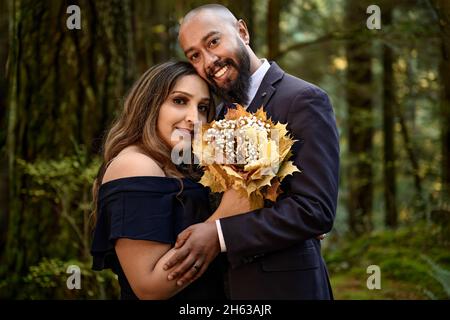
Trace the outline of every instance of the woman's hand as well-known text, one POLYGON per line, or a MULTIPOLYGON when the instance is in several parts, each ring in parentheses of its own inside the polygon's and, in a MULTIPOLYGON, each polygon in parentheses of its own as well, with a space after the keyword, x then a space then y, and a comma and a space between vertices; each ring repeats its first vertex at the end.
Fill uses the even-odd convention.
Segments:
POLYGON ((243 197, 234 189, 230 189, 223 194, 221 202, 217 209, 214 213, 207 221, 213 221, 222 218, 236 215, 245 213, 251 211, 251 208, 249 198, 243 197))

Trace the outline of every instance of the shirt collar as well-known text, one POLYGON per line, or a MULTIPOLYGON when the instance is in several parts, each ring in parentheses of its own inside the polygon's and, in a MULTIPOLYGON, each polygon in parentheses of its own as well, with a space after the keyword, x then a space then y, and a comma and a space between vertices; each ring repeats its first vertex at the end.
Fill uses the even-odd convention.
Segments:
POLYGON ((262 63, 260 67, 251 75, 250 80, 250 87, 248 93, 248 104, 249 106, 251 102, 254 98, 258 89, 259 88, 264 77, 270 67, 270 65, 267 59, 261 59, 262 63))

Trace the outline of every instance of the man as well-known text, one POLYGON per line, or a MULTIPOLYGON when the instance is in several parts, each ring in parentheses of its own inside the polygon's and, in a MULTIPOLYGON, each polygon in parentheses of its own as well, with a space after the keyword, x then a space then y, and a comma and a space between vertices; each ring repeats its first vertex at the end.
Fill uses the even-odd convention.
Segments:
MULTIPOLYGON (((204 272, 211 261, 221 252, 225 252, 230 265, 226 281, 230 299, 332 299, 332 293, 325 264, 321 255, 319 236, 331 230, 335 216, 338 189, 339 147, 338 137, 333 110, 326 93, 314 85, 287 74, 274 62, 259 59, 249 45, 250 37, 244 21, 236 19, 228 9, 219 5, 206 5, 193 10, 186 15, 180 27, 179 42, 186 56, 201 76, 209 82, 225 103, 237 102, 248 106, 247 110, 254 113, 261 105, 273 120, 288 124, 288 129, 297 141, 293 148, 293 161, 303 171, 287 178, 282 183, 283 192, 273 206, 218 220, 214 223, 203 223, 192 226, 180 234, 176 245, 178 252, 166 265, 167 269, 175 266, 169 277, 181 283, 194 280, 204 272)), ((226 107, 219 111, 219 117, 223 117, 226 107)))

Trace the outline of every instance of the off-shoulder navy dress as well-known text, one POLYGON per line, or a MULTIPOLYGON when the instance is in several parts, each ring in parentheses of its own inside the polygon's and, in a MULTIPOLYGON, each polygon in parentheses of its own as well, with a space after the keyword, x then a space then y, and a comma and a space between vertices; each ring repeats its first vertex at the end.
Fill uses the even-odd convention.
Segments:
MULTIPOLYGON (((114 249, 115 241, 120 238, 125 238, 156 241, 164 243, 174 244, 179 233, 188 226, 206 220, 211 213, 208 196, 208 190, 198 183, 186 178, 181 179, 183 186, 182 192, 180 181, 176 178, 143 176, 118 179, 102 184, 99 190, 97 222, 92 243, 93 266, 94 270, 112 269, 117 275, 121 289, 121 299, 137 299, 128 282, 121 267, 114 249)), ((223 260, 215 259, 210 265, 202 277, 172 298, 176 299, 224 299, 223 270, 223 260)))

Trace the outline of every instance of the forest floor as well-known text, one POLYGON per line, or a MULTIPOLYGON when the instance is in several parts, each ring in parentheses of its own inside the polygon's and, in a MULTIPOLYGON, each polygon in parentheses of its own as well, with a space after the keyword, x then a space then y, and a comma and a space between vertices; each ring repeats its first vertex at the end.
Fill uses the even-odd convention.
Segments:
POLYGON ((387 279, 383 279, 380 291, 376 289, 370 291, 365 285, 365 281, 348 274, 334 276, 331 280, 335 300, 418 300, 431 299, 427 295, 421 292, 419 288, 415 285, 405 282, 387 279))
POLYGON ((413 226, 405 227, 395 230, 385 230, 355 239, 336 239, 330 238, 324 248, 324 255, 329 271, 335 299, 346 299, 369 300, 375 299, 392 300, 450 299, 450 226, 443 225, 420 223, 413 226), (380 282, 380 289, 368 289, 367 283, 374 283, 373 279, 374 272, 368 266, 379 266, 380 282))

